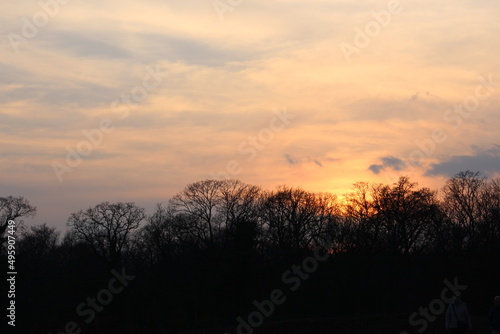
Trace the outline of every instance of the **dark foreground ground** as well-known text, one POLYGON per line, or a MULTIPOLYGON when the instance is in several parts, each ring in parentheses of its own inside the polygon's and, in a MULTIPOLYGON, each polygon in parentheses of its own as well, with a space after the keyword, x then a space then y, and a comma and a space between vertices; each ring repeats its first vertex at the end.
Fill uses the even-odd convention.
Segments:
MULTIPOLYGON (((427 328, 423 329, 423 326, 416 326, 412 328, 409 324, 407 315, 383 315, 360 317, 336 318, 315 318, 299 319, 283 321, 269 321, 265 323, 259 328, 255 328, 250 331, 241 330, 239 333, 235 327, 231 328, 221 328, 182 332, 182 334, 233 334, 238 333, 248 334, 255 333, 284 334, 392 334, 423 333, 427 334, 448 333, 445 328, 444 323, 444 316, 440 316, 434 322, 429 322, 427 328)), ((467 332, 471 334, 486 334, 491 332, 488 325, 486 317, 477 317, 473 316, 473 329, 467 332)))

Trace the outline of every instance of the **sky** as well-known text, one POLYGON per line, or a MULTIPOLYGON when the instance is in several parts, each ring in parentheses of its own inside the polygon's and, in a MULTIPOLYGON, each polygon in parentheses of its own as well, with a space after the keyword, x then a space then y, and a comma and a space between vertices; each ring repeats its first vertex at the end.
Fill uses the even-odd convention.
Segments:
POLYGON ((446 178, 466 169, 482 172, 487 178, 500 175, 500 20, 500 2, 496 0, 399 0, 320 0, 231 0, 135 1, 19 0, 2 6, 0 17, 0 196, 23 196, 39 209, 34 219, 24 219, 28 225, 45 223, 63 230, 70 213, 107 201, 135 202, 152 214, 155 203, 165 202, 190 183, 211 178, 230 177, 268 189, 284 184, 318 192, 348 193, 356 181, 391 183, 404 174, 420 185, 440 190, 446 178))

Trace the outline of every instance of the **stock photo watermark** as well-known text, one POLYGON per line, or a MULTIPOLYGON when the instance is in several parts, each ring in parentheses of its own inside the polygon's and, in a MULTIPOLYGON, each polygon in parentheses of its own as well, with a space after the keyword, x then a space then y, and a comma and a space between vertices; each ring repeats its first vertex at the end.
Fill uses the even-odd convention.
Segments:
POLYGON ((231 12, 235 10, 243 1, 244 0, 214 0, 213 3, 213 7, 215 11, 219 17, 220 20, 225 20, 224 16, 226 12, 231 12))
MULTIPOLYGON (((432 300, 427 307, 420 307, 417 312, 412 313, 409 317, 409 325, 416 328, 418 327, 417 332, 420 333, 424 332, 428 327, 428 325, 436 320, 438 316, 444 313, 446 309, 446 305, 452 303, 455 296, 460 294, 463 291, 467 289, 468 285, 460 285, 456 276, 452 284, 447 278, 443 282, 446 287, 442 289, 440 297, 432 300)), ((398 334, 410 334, 408 331, 402 331, 398 334)))
POLYGON ((21 45, 26 45, 30 40, 35 38, 39 33, 40 30, 48 24, 50 20, 59 14, 62 6, 69 4, 72 0, 40 0, 38 3, 40 10, 36 12, 32 15, 31 19, 25 16, 21 17, 22 26, 21 25, 19 34, 11 32, 7 35, 7 37, 14 52, 18 53, 21 45))
POLYGON ((16 278, 17 274, 16 261, 16 224, 14 220, 9 220, 7 230, 7 260, 8 264, 7 279, 8 290, 7 294, 8 300, 7 316, 8 320, 8 325, 15 327, 16 317, 16 278))
MULTIPOLYGON (((265 320, 273 315, 276 307, 287 301, 286 292, 281 289, 274 289, 269 293, 269 298, 261 301, 253 300, 252 305, 254 306, 255 310, 249 313, 245 318, 241 316, 236 318, 237 323, 236 332, 238 334, 252 334, 255 328, 262 326, 265 320)), ((300 287, 303 281, 307 280, 318 268, 320 263, 325 261, 332 255, 325 249, 325 254, 321 255, 319 250, 323 249, 319 247, 314 250, 314 255, 304 258, 301 265, 292 265, 291 269, 285 271, 281 277, 282 282, 287 286, 289 291, 292 292, 297 291, 300 287)), ((223 334, 231 334, 226 332, 223 334)))
MULTIPOLYGON (((99 123, 99 127, 89 130, 83 129, 81 133, 85 139, 77 143, 75 147, 66 146, 67 152, 64 163, 57 161, 52 161, 52 168, 59 182, 63 182, 65 173, 71 173, 81 164, 85 157, 89 156, 95 148, 102 144, 104 139, 104 135, 111 133, 115 130, 116 126, 110 118, 103 118, 99 123)), ((143 78, 142 83, 132 88, 129 93, 123 94, 117 99, 112 102, 110 106, 111 112, 118 114, 119 120, 125 120, 130 114, 131 110, 146 99, 150 93, 162 83, 163 77, 167 76, 166 72, 162 72, 157 64, 154 70, 151 66, 146 66, 146 73, 143 78)))
MULTIPOLYGON (((270 118, 268 126, 259 130, 256 136, 249 136, 237 146, 237 152, 241 155, 246 157, 246 161, 251 162, 257 157, 258 153, 266 148, 268 144, 274 140, 275 134, 284 130, 289 126, 291 122, 296 116, 295 114, 289 114, 287 111, 285 106, 282 111, 276 110, 273 111, 274 116, 270 118)), ((210 178, 229 179, 241 173, 242 169, 240 161, 234 159, 227 162, 224 170, 217 172, 210 172, 210 178)))
MULTIPOLYGON (((465 120, 469 118, 480 106, 482 101, 489 99, 500 85, 500 81, 494 81, 492 73, 486 76, 480 76, 480 83, 474 88, 474 93, 464 98, 461 103, 456 104, 444 111, 442 115, 443 122, 453 125, 453 129, 459 129, 465 120)), ((433 155, 439 145, 445 143, 449 137, 448 133, 443 128, 436 128, 431 131, 430 137, 422 140, 415 140, 415 144, 419 148, 412 151, 406 159, 400 159, 405 169, 411 171, 417 166, 421 166, 421 161, 433 155)), ((386 173, 386 179, 391 182, 400 178, 393 171, 386 173)))
MULTIPOLYGON (((113 300, 115 295, 120 293, 129 285, 130 281, 134 280, 136 276, 127 275, 124 268, 120 274, 114 268, 111 272, 114 277, 109 280, 107 287, 98 291, 95 297, 87 297, 85 301, 79 304, 76 308, 76 314, 83 319, 84 324, 89 324, 96 318, 96 314, 103 311, 105 307, 109 305, 113 300)), ((82 329, 78 322, 72 320, 66 323, 63 331, 54 334, 78 334, 82 332, 82 329)), ((53 334, 51 331, 49 334, 53 334)))
POLYGON ((350 58, 355 54, 359 54, 364 49, 370 45, 371 41, 381 33, 382 29, 386 27, 391 23, 393 16, 402 13, 403 9, 400 1, 396 0, 389 0, 387 3, 387 9, 381 10, 377 12, 372 12, 371 15, 374 19, 367 22, 362 29, 357 26, 354 27, 354 36, 351 44, 344 42, 340 43, 339 47, 347 62, 351 63, 352 59, 350 58))

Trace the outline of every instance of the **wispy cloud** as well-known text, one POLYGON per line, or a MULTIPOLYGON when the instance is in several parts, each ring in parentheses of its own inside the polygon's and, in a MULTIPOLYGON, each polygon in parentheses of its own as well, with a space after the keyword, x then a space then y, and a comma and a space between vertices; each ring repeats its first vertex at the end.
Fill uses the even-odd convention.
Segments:
POLYGON ((286 160, 287 163, 291 165, 295 165, 299 164, 299 161, 298 161, 291 156, 292 155, 286 154, 284 156, 286 160))

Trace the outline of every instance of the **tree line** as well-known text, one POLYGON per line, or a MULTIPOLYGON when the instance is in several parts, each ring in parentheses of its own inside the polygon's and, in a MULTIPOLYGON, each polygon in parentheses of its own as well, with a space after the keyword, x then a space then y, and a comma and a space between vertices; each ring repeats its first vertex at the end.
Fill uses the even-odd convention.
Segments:
MULTIPOLYGON (((468 286, 464 300, 469 301, 472 313, 480 315, 486 312, 490 297, 500 290, 500 178, 484 178, 477 172, 466 171, 449 178, 439 192, 423 187, 404 176, 393 184, 355 183, 352 192, 341 197, 328 193, 317 193, 286 185, 268 190, 236 180, 205 180, 189 184, 166 204, 159 204, 151 215, 134 203, 104 203, 72 213, 68 219, 68 231, 61 237, 60 232, 46 224, 28 227, 18 226, 17 255, 19 271, 18 287, 19 323, 26 327, 26 333, 63 332, 65 324, 72 319, 78 319, 75 309, 80 302, 104 288, 112 276, 110 270, 125 270, 137 277, 113 302, 99 311, 91 323, 83 323, 82 330, 91 333, 170 333, 219 327, 235 334, 236 318, 251 312, 253 300, 261 300, 275 288, 282 286, 281 274, 319 249, 331 256, 308 276, 302 287, 277 308, 269 322, 306 317, 338 317, 360 315, 411 313, 434 298, 440 291, 443 279, 457 277, 468 286)), ((5 233, 8 221, 35 215, 37 210, 24 197, 0 197, 0 234, 2 238, 2 257, 6 258, 5 233)))

